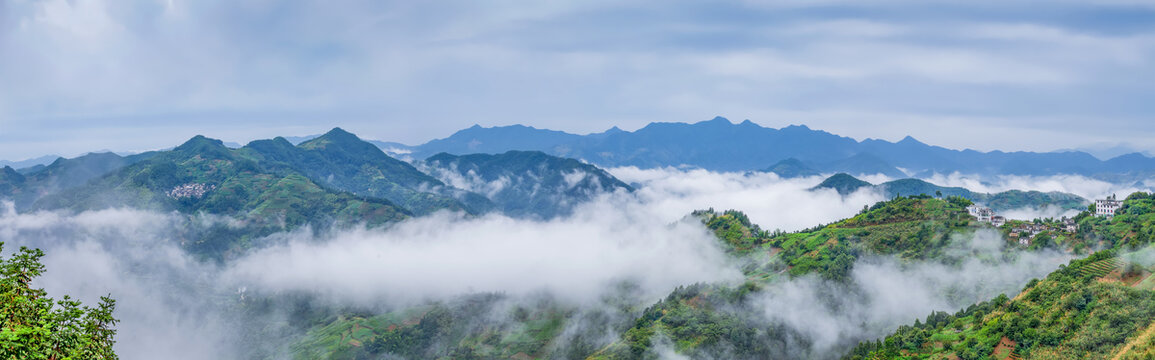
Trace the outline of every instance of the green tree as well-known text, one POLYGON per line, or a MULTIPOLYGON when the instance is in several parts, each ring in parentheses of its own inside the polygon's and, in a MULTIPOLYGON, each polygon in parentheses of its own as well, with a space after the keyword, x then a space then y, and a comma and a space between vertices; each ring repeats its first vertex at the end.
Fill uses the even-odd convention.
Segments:
MULTIPOLYGON (((116 319, 111 316, 116 302, 109 297, 102 297, 98 307, 82 306, 80 301, 72 300, 68 295, 57 301, 49 297, 44 290, 30 287, 31 281, 46 270, 39 260, 44 254, 41 250, 23 247, 8 259, 0 257, 0 360, 29 359, 57 360, 72 359, 118 359, 113 350, 116 319)), ((0 241, 0 252, 4 245, 0 241)))

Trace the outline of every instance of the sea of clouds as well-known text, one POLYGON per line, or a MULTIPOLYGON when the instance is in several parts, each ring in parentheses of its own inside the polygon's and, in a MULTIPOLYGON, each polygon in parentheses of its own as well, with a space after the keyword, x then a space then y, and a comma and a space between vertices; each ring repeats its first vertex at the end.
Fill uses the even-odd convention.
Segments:
MULTIPOLYGON (((786 179, 767 173, 727 173, 669 168, 643 169, 628 167, 608 170, 615 176, 638 187, 634 192, 607 193, 576 207, 572 215, 550 220, 517 219, 497 214, 478 216, 441 212, 382 228, 355 227, 318 233, 305 229, 272 235, 274 244, 220 264, 191 257, 180 248, 182 228, 231 221, 221 217, 113 209, 77 213, 59 212, 16 213, 9 202, 0 209, 0 237, 7 255, 20 245, 43 248, 48 271, 35 282, 57 298, 67 293, 90 304, 108 293, 119 301, 115 315, 121 320, 116 348, 123 358, 219 359, 232 357, 237 326, 227 315, 242 293, 312 293, 336 304, 403 306, 479 293, 498 293, 515 298, 548 294, 571 307, 598 306, 599 299, 624 282, 637 286, 640 302, 661 298, 676 286, 697 283, 735 283, 742 280, 736 262, 722 252, 712 234, 687 214, 697 209, 740 209, 764 229, 798 230, 846 218, 885 197, 868 189, 844 196, 832 190, 811 191, 821 177, 786 179)), ((813 357, 828 357, 858 341, 878 337, 933 311, 952 311, 1002 292, 1015 292, 1030 279, 1043 276, 1071 257, 1057 253, 1031 253, 1006 259, 997 255, 1003 241, 994 232, 980 232, 955 242, 965 251, 987 254, 959 264, 911 264, 884 257, 865 259, 854 268, 851 284, 834 284, 809 276, 775 284, 759 297, 766 321, 782 323, 814 338, 812 346, 801 350, 813 357), (832 288, 855 296, 830 298, 832 288)), ((1125 188, 1072 177, 1018 178, 1001 183, 970 183, 964 177, 942 177, 937 184, 966 186, 977 191, 999 191, 1012 188, 1070 192, 1090 197, 1125 188)))

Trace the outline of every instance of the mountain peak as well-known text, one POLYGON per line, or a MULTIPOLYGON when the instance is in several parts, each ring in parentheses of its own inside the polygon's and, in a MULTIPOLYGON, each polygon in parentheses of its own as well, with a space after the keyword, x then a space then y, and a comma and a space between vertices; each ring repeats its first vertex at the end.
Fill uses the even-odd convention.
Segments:
POLYGON ((10 166, 5 165, 3 168, 0 168, 0 186, 4 183, 21 183, 25 181, 25 177, 10 166))
MULTIPOLYGON (((333 128, 333 129, 321 136, 307 141, 300 144, 297 146, 306 149, 310 149, 323 148, 329 146, 330 144, 341 145, 359 144, 364 142, 357 136, 338 127, 333 128)), ((368 147, 373 145, 365 143, 368 147)))
POLYGON ((254 140, 245 145, 245 147, 256 149, 261 149, 265 151, 275 149, 279 149, 276 151, 282 151, 286 149, 294 149, 295 147, 292 142, 285 138, 280 136, 270 139, 254 140))
POLYGON ((340 138, 347 138, 351 137, 355 138, 355 135, 339 127, 335 127, 321 137, 340 138))
POLYGON ((712 119, 707 121, 700 122, 702 123, 713 124, 724 124, 729 125, 733 123, 728 119, 724 117, 720 116, 717 116, 712 119))
POLYGON ((765 169, 762 171, 771 172, 777 174, 781 177, 788 178, 812 176, 819 175, 819 172, 808 166, 800 160, 790 157, 791 158, 784 159, 765 169))
POLYGON ((1148 159, 1148 157, 1143 154, 1139 152, 1130 152, 1132 153, 1124 154, 1120 155, 1110 159, 1110 160, 1114 160, 1119 159, 1119 160, 1126 159, 1148 159))
POLYGON ((782 130, 803 130, 807 131, 811 130, 808 126, 804 124, 794 125, 793 124, 786 127, 782 128, 782 130))
POLYGON ((208 147, 224 147, 223 143, 221 140, 209 138, 202 135, 197 135, 174 149, 178 151, 185 150, 193 150, 208 147))
POLYGON ((865 187, 872 186, 871 183, 858 179, 853 176, 846 173, 838 173, 829 177, 810 190, 827 188, 836 190, 839 194, 844 195, 852 193, 860 188, 865 187))
POLYGON ((225 159, 230 157, 230 151, 232 150, 225 146, 221 140, 209 138, 202 135, 197 135, 192 138, 181 145, 173 149, 172 152, 183 154, 180 156, 200 156, 207 158, 225 159))
POLYGON ((272 142, 277 144, 280 146, 287 145, 291 147, 294 146, 291 141, 290 142, 287 138, 280 136, 278 136, 274 138, 273 137, 272 142))
POLYGON ((600 139, 603 139, 609 136, 617 134, 621 134, 626 133, 625 131, 616 126, 614 126, 604 131, 599 133, 592 133, 587 136, 589 136, 600 139))
POLYGON ((896 144, 907 144, 918 145, 922 145, 923 143, 921 142, 909 135, 907 135, 896 144))

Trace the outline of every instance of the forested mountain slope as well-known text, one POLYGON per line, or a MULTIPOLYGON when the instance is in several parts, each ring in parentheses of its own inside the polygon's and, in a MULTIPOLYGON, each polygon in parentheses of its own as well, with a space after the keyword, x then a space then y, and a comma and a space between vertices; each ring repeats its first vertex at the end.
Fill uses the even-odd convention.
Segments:
MULTIPOLYGON (((768 232, 751 223, 740 211, 699 211, 690 219, 703 221, 741 268, 747 279, 739 284, 687 284, 652 304, 625 296, 598 307, 606 310, 592 314, 560 302, 542 301, 509 309, 501 294, 493 298, 476 296, 426 307, 377 314, 351 313, 315 323, 294 349, 297 358, 375 358, 390 353, 414 357, 445 358, 575 358, 616 359, 654 358, 661 351, 672 351, 695 357, 758 358, 837 357, 826 350, 813 349, 808 335, 778 321, 766 318, 759 299, 785 281, 810 276, 828 280, 852 294, 857 290, 846 277, 859 257, 892 255, 907 261, 949 261, 968 254, 946 254, 943 250, 960 236, 984 228, 964 211, 969 202, 959 197, 948 200, 919 197, 897 199, 877 204, 850 219, 796 233, 768 232), (516 315, 496 325, 477 319, 480 313, 511 311, 516 315), (608 343, 599 340, 616 333, 621 337, 608 343)), ((838 345, 848 350, 854 342, 838 345)))
POLYGON ((334 222, 380 224, 397 221, 408 216, 409 212, 384 199, 367 198, 323 187, 297 172, 286 169, 266 169, 242 151, 227 148, 220 141, 198 136, 170 151, 161 152, 147 159, 122 168, 79 187, 68 189, 44 197, 31 204, 32 209, 68 209, 78 211, 120 207, 178 212, 193 215, 201 213, 229 216, 243 221, 243 227, 215 226, 189 239, 185 246, 194 253, 217 258, 229 252, 246 248, 248 242, 273 232, 292 229, 308 224, 323 227, 334 222))
POLYGON ((1129 196, 1113 219, 1080 216, 1080 234, 1090 238, 1103 240, 1100 244, 1110 248, 1076 261, 1038 281, 1033 281, 1011 298, 1005 295, 967 308, 954 314, 940 313, 931 314, 926 321, 903 327, 883 340, 863 343, 847 355, 846 359, 952 359, 1146 359, 1151 357, 1155 318, 1155 282, 1151 244, 1155 237, 1155 197, 1146 193, 1134 193, 1129 196))
POLYGON ((363 196, 386 199, 420 215, 442 209, 463 210, 473 213, 484 212, 492 206, 485 199, 474 196, 462 196, 469 204, 465 204, 450 195, 457 190, 447 188, 444 183, 419 171, 410 164, 390 157, 375 146, 338 127, 321 136, 305 141, 295 146, 283 138, 253 141, 238 151, 259 161, 263 167, 289 169, 300 172, 319 184, 363 196))
POLYGON ((501 212, 514 216, 530 216, 549 218, 569 213, 575 205, 588 200, 601 193, 619 190, 632 191, 631 187, 601 169, 574 159, 556 157, 537 151, 511 151, 496 155, 476 154, 457 156, 443 153, 430 157, 422 163, 423 169, 433 175, 459 187, 484 195, 494 202, 501 212))

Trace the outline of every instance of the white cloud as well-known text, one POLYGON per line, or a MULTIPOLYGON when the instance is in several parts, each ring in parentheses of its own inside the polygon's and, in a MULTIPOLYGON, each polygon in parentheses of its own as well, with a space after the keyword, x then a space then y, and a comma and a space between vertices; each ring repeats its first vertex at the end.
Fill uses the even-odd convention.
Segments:
MULTIPOLYGON (((9 248, 24 245, 44 248, 48 272, 37 282, 55 296, 70 293, 89 303, 108 293, 118 300, 119 333, 117 350, 125 359, 151 357, 194 359, 228 357, 244 350, 234 347, 245 327, 267 324, 238 324, 229 307, 237 301, 237 288, 244 287, 252 294, 313 293, 337 303, 395 307, 425 300, 447 300, 466 294, 502 292, 516 299, 549 294, 568 306, 594 308, 621 280, 639 285, 643 304, 667 294, 673 287, 697 282, 722 283, 741 280, 736 264, 718 249, 717 240, 694 219, 683 219, 691 210, 707 208, 744 210, 754 222, 768 229, 795 230, 851 216, 864 206, 881 199, 881 194, 862 192, 843 197, 832 191, 809 191, 821 178, 781 179, 772 174, 714 173, 700 170, 611 168, 613 175, 642 186, 635 192, 606 194, 577 208, 571 216, 548 221, 520 220, 497 215, 470 217, 445 212, 406 221, 384 229, 343 229, 317 235, 308 230, 277 234, 258 243, 279 244, 260 249, 220 267, 194 260, 177 247, 179 229, 232 222, 206 215, 190 219, 180 215, 117 209, 72 214, 57 212, 15 214, 9 206, 0 210, 0 239, 9 248)), ((903 262, 882 258, 856 264, 851 290, 807 277, 772 285, 759 300, 767 316, 815 339, 813 353, 818 354, 892 331, 895 326, 926 316, 932 310, 953 311, 972 302, 1015 290, 1032 277, 1039 277, 1070 257, 1055 253, 1026 253, 1004 258, 1000 252, 1003 242, 994 232, 981 231, 973 236, 956 238, 954 250, 947 252, 966 259, 957 265, 903 262), (828 296, 830 289, 855 296, 828 296)), ((278 318, 244 319, 249 322, 269 321, 275 328, 278 318)))
POLYGON ((0 242, 5 243, 5 255, 9 254, 18 246, 40 247, 46 254, 42 261, 47 271, 32 284, 43 288, 56 300, 67 294, 89 306, 95 305, 101 296, 111 295, 117 302, 113 316, 118 319, 115 350, 121 358, 218 359, 234 353, 229 332, 231 325, 219 316, 224 312, 217 301, 219 285, 206 279, 216 277, 213 267, 194 260, 177 247, 172 235, 180 228, 180 216, 125 209, 111 209, 74 214, 44 212, 25 214, 4 213, 0 218, 0 242))
POLYGON ((702 170, 652 169, 640 169, 633 167, 622 167, 607 170, 614 176, 628 183, 638 183, 642 186, 635 192, 646 211, 656 212, 667 218, 673 218, 693 211, 712 207, 718 211, 733 209, 745 212, 753 222, 768 230, 779 229, 787 231, 794 231, 852 216, 864 207, 886 198, 881 194, 865 190, 844 197, 830 189, 812 192, 808 190, 822 181, 821 177, 782 179, 771 173, 719 173, 702 170))
POLYGON ((1124 197, 1136 191, 1151 191, 1150 187, 1155 184, 1145 184, 1141 187, 1137 187, 1132 184, 1116 184, 1079 175, 1029 176, 1021 176, 1003 175, 985 178, 977 176, 957 173, 950 174, 934 174, 925 180, 937 185, 952 187, 963 187, 975 192, 994 193, 1013 190, 1071 193, 1090 200, 1099 199, 1114 194, 1120 197, 1124 197))
POLYGON ((946 265, 932 262, 920 263, 901 262, 891 258, 863 259, 856 263, 849 285, 833 283, 812 277, 805 277, 783 283, 769 289, 759 298, 768 319, 781 321, 814 341, 810 346, 810 358, 838 358, 846 350, 860 341, 873 340, 893 332, 899 325, 910 324, 936 311, 953 313, 975 302, 988 300, 1003 292, 1012 297, 1032 278, 1040 278, 1071 259, 1069 255, 1053 252, 1023 253, 1006 259, 999 253, 1006 242, 995 231, 985 230, 971 235, 955 237, 950 250, 965 255, 958 265, 946 265))
POLYGON ((1049 205, 1040 208, 1027 207, 1002 211, 998 214, 1010 219, 1021 220, 1029 220, 1047 218, 1059 219, 1063 217, 1068 217, 1072 218, 1080 213, 1082 210, 1076 210, 1064 209, 1057 206, 1049 205))
MULTIPOLYGON (((29 1, 6 1, 0 15, 0 52, 23 55, 0 58, 0 122, 5 128, 0 157, 11 159, 106 148, 116 150, 162 148, 201 132, 241 141, 269 136, 316 133, 338 124, 384 140, 420 143, 472 124, 495 125, 521 123, 576 132, 600 131, 615 125, 633 129, 651 121, 694 121, 721 113, 742 114, 757 121, 795 123, 800 119, 823 117, 857 137, 932 138, 944 118, 983 118, 991 121, 958 124, 978 134, 995 132, 1004 123, 1024 124, 1026 130, 1048 129, 1055 124, 1032 119, 1080 119, 1059 130, 1068 146, 1105 140, 1143 143, 1141 134, 1114 135, 1143 124, 1143 101, 1150 85, 1137 81, 1152 72, 1153 35, 1139 30, 1107 35, 1095 25, 1071 24, 1010 15, 995 22, 962 11, 941 21, 921 20, 917 7, 889 17, 872 16, 870 10, 895 6, 886 2, 821 4, 845 10, 835 15, 810 12, 779 1, 768 7, 738 2, 713 4, 711 14, 743 13, 746 17, 705 16, 693 3, 550 2, 532 5, 510 2, 481 5, 458 1, 414 4, 394 2, 222 2, 66 0, 29 1), (878 116, 865 127, 861 114, 897 114, 901 117, 878 116), (878 134, 879 128, 898 128, 903 134, 878 134), (912 119, 934 124, 908 127, 912 119), (774 21, 751 21, 762 15, 774 21)), ((968 136, 965 144, 940 136, 940 145, 1011 149, 1049 147, 1055 141, 1013 136, 968 136)), ((1086 5, 1063 3, 1054 11, 1077 13, 1086 5)), ((954 3, 966 9, 986 9, 990 4, 954 3)))
POLYGON ((318 242, 305 233, 289 235, 289 244, 262 250, 238 260, 226 275, 248 288, 261 289, 313 291, 340 298, 371 303, 383 298, 399 302, 439 299, 461 294, 495 292, 522 295, 546 291, 580 303, 596 300, 615 282, 637 282, 650 296, 659 297, 677 285, 689 283, 726 281, 741 278, 735 270, 727 268, 727 261, 714 240, 697 222, 665 222, 645 216, 602 208, 610 211, 581 213, 567 219, 542 222, 513 219, 496 215, 467 219, 454 214, 440 213, 404 222, 385 231, 365 230, 342 232, 318 242))

